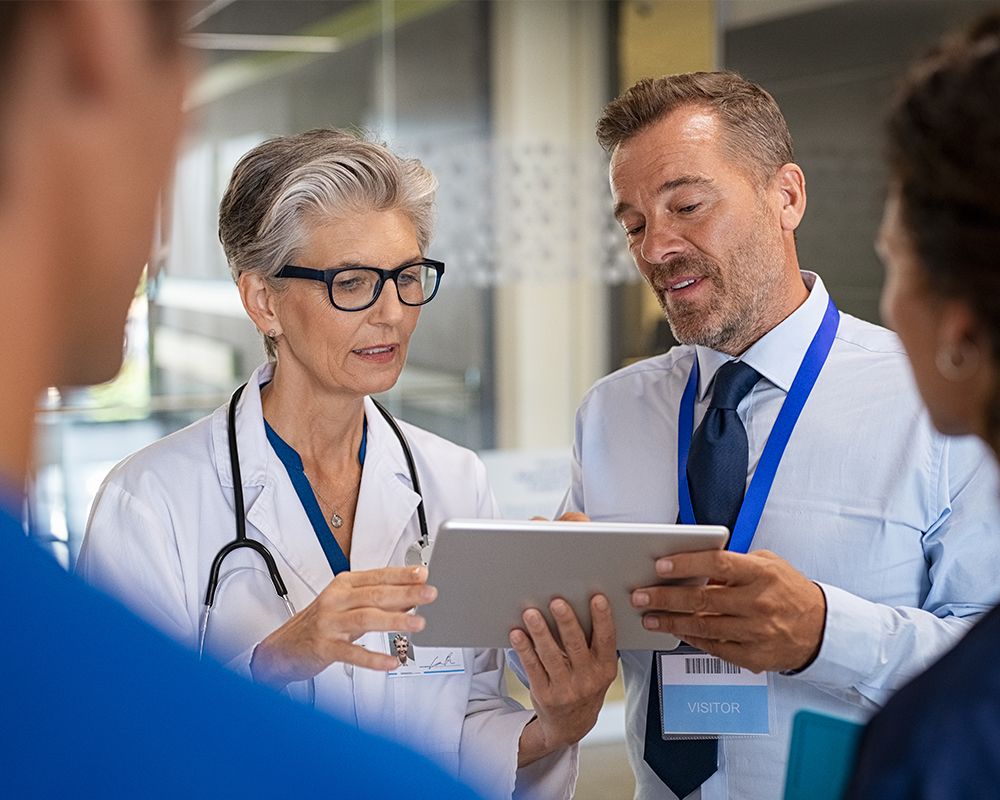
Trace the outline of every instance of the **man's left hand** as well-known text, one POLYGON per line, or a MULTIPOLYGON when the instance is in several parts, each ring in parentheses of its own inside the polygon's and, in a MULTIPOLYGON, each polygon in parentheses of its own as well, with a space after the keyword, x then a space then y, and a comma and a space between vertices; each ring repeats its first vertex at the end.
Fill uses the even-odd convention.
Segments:
POLYGON ((656 561, 657 574, 666 579, 709 579, 707 586, 659 586, 636 589, 632 595, 632 605, 644 613, 643 623, 647 629, 667 632, 700 649, 755 672, 797 670, 810 664, 818 652, 822 641, 826 612, 826 601, 823 590, 769 550, 742 554, 725 551, 705 551, 670 556, 656 561))

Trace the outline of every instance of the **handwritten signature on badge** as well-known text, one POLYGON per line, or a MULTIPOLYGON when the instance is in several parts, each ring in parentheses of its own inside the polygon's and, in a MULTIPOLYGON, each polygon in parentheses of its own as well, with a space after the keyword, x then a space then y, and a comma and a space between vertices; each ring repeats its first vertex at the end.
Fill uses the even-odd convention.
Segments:
POLYGON ((427 668, 432 669, 438 667, 458 666, 458 662, 454 659, 454 651, 449 651, 447 655, 443 657, 438 656, 433 659, 427 668))

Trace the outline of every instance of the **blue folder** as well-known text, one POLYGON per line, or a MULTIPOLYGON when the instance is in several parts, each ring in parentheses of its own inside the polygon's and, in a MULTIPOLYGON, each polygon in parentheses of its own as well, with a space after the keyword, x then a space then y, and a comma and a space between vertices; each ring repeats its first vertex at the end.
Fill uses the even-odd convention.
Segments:
POLYGON ((842 800, 853 769, 860 737, 863 726, 855 722, 811 711, 799 711, 794 718, 784 796, 784 800, 842 800))

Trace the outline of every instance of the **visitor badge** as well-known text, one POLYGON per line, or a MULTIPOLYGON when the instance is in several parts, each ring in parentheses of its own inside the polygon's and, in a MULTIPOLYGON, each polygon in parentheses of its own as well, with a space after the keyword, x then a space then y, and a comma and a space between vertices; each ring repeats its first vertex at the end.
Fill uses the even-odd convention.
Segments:
POLYGON ((661 728, 664 738, 678 737, 753 736, 770 734, 770 696, 767 672, 757 674, 682 643, 676 650, 656 653, 660 692, 661 728))
POLYGON ((388 672, 389 677, 412 677, 442 675, 461 673, 465 671, 463 650, 459 648, 415 647, 407 633, 391 632, 386 635, 387 652, 397 658, 398 666, 388 672))

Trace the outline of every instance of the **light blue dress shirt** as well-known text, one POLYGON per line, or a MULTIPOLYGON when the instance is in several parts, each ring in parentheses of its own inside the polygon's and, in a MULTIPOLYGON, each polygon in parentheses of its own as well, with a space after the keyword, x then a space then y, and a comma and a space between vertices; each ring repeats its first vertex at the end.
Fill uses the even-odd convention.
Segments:
MULTIPOLYGON (((1000 508, 997 475, 984 447, 971 438, 946 438, 936 433, 918 396, 902 345, 893 333, 843 313, 834 346, 788 444, 751 549, 771 549, 823 588, 828 607, 823 643, 815 662, 796 676, 770 675, 776 713, 770 737, 723 740, 720 746, 720 770, 701 787, 701 800, 736 798, 779 800, 782 793, 792 715, 802 707, 856 719, 866 718, 894 692, 952 646, 997 599, 1000 568, 1000 508)), ((674 522, 677 518, 677 431, 679 402, 695 356, 699 359, 700 381, 695 412, 696 427, 707 409, 715 373, 731 357, 702 347, 677 346, 665 354, 635 364, 601 379, 585 396, 577 415, 571 487, 561 511, 582 511, 596 520, 674 522)), ((810 294, 805 303, 740 357, 764 376, 737 408, 747 430, 750 451, 749 482, 779 410, 827 306, 828 294, 818 275, 802 273, 810 294)), ((623 652, 628 755, 637 777, 637 799, 673 797, 642 760, 651 657, 648 652, 623 652)))

